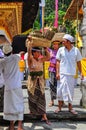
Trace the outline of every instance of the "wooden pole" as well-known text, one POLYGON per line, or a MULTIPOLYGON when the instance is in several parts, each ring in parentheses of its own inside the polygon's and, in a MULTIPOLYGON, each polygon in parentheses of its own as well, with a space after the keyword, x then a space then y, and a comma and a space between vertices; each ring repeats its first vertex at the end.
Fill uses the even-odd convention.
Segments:
POLYGON ((42 10, 41 13, 42 11, 41 16, 42 14, 41 19, 40 25, 41 23, 42 35, 44 32, 44 14, 45 4, 45 0, 41 0, 40 4, 38 5, 42 8, 39 8, 42 10))
POLYGON ((42 35, 44 32, 44 11, 45 7, 43 5, 42 7, 42 35))

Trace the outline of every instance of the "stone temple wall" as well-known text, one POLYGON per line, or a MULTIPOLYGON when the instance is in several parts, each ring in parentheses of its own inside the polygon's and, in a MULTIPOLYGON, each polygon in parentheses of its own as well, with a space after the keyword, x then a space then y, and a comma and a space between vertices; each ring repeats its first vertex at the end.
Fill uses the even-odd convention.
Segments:
POLYGON ((83 13, 83 18, 81 28, 80 33, 82 37, 83 44, 82 51, 82 56, 86 58, 86 0, 84 0, 83 9, 84 15, 83 13))

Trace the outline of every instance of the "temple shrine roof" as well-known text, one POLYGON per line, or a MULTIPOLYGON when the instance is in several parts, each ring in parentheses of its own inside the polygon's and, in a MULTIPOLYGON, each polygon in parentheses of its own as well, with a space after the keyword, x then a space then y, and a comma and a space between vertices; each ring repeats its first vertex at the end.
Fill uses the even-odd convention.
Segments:
POLYGON ((72 0, 68 8, 64 17, 64 19, 68 19, 73 20, 77 19, 77 16, 79 20, 82 19, 83 15, 82 6, 84 0, 72 0), (78 16, 77 14, 78 12, 78 16))
POLYGON ((3 29, 3 31, 8 37, 8 38, 12 39, 15 35, 20 34, 33 27, 33 23, 36 17, 39 6, 39 1, 41 0, 0 0, 0 28, 1 32, 3 29))

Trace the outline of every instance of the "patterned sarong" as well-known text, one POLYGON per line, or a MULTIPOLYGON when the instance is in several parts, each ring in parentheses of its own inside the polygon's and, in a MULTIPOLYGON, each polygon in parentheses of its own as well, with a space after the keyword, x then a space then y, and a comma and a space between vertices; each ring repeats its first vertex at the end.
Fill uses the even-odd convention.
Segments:
POLYGON ((34 92, 34 96, 29 90, 28 92, 29 98, 28 96, 29 100, 28 99, 29 103, 29 108, 31 113, 35 115, 44 115, 42 114, 46 113, 46 104, 45 97, 45 93, 42 93, 41 88, 40 90, 39 80, 38 78, 37 82, 34 92))

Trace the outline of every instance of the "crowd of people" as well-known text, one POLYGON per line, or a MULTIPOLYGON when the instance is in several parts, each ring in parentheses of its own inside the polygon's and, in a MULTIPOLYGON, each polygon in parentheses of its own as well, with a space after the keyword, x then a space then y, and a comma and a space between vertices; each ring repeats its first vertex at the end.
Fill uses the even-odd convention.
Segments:
POLYGON ((50 124, 50 123, 47 117, 46 110, 45 86, 45 80, 43 74, 44 73, 43 66, 45 61, 49 61, 50 62, 49 69, 49 77, 50 92, 51 100, 48 107, 52 107, 54 104, 54 100, 57 99, 58 101, 58 107, 55 111, 55 113, 61 112, 62 108, 62 107, 65 102, 68 102, 68 110, 73 114, 78 114, 73 108, 72 103, 74 95, 74 76, 76 73, 76 63, 82 79, 84 78, 82 73, 81 66, 81 62, 80 62, 82 58, 81 54, 78 48, 73 46, 74 39, 71 35, 67 34, 65 34, 61 41, 57 39, 56 40, 52 42, 52 48, 50 48, 44 47, 44 49, 45 55, 42 55, 42 51, 40 47, 33 47, 32 44, 32 36, 26 37, 30 40, 29 41, 27 48, 27 52, 24 57, 24 52, 17 54, 12 54, 12 48, 10 44, 8 44, 4 45, 2 50, 4 54, 4 58, 0 59, 0 70, 2 71, 4 82, 4 111, 3 109, 4 115, 4 119, 10 121, 10 123, 9 130, 14 130, 14 125, 15 121, 18 121, 18 130, 23 130, 22 123, 24 116, 24 103, 23 96, 22 85, 21 81, 24 80, 24 71, 26 72, 27 85, 28 95, 28 101, 30 113, 28 114, 36 115, 40 115, 41 117, 41 121, 45 122, 46 124, 50 124), (22 70, 20 73, 19 64, 20 60, 26 61, 24 65, 22 62, 24 68, 23 72, 22 70))

